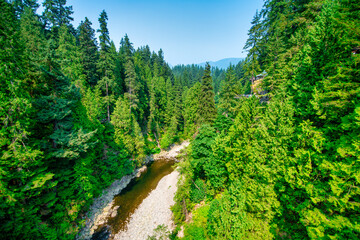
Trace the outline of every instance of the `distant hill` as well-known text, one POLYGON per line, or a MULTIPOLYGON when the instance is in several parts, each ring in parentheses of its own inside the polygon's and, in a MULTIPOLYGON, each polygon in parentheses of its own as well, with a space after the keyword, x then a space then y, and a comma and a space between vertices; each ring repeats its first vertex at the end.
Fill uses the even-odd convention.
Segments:
MULTIPOLYGON (((221 69, 227 69, 230 65, 230 63, 234 65, 235 65, 242 60, 244 59, 242 58, 226 58, 213 62, 215 61, 209 61, 209 63, 211 66, 212 67, 217 67, 221 69)), ((205 67, 206 62, 202 62, 204 63, 195 64, 203 67, 205 67)))

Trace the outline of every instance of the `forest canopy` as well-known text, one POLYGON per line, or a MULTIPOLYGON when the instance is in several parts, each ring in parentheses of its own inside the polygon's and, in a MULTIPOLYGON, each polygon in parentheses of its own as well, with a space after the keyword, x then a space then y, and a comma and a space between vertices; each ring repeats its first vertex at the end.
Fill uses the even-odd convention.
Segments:
POLYGON ((164 51, 153 52, 148 45, 135 49, 127 33, 117 44, 110 39, 106 9, 99 13, 99 29, 93 29, 91 21, 87 17, 77 26, 73 26, 73 9, 63 0, 44 0, 42 13, 38 14, 39 5, 36 0, 0 0, 0 212, 1 239, 73 239, 84 224, 84 217, 93 199, 115 180, 131 173, 147 161, 148 156, 185 139, 192 140, 185 159, 179 164, 181 175, 173 209, 175 224, 184 228, 185 239, 360 239, 360 187, 360 67, 360 2, 356 0, 266 0, 261 10, 255 13, 245 47, 247 58, 225 70, 209 66, 179 65, 171 68, 164 59, 164 51), (191 211, 193 218, 191 222, 187 221, 191 211))

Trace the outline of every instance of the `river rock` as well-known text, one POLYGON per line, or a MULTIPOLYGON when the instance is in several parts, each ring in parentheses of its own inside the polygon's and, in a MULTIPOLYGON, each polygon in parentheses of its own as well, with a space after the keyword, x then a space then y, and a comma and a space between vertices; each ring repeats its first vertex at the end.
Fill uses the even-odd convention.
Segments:
POLYGON ((172 219, 172 213, 170 207, 175 203, 173 198, 177 189, 177 181, 179 176, 179 172, 175 170, 171 173, 160 180, 155 190, 152 191, 143 201, 140 205, 135 211, 131 217, 129 222, 127 225, 127 230, 115 234, 114 239, 121 240, 143 240, 154 234, 154 229, 158 227, 158 225, 164 225, 170 230, 174 229, 174 225, 172 219))
MULTIPOLYGON (((114 196, 120 193, 130 182, 134 178, 140 173, 146 171, 147 168, 143 168, 142 170, 138 169, 132 174, 125 176, 120 180, 115 180, 110 187, 104 190, 98 198, 95 198, 92 205, 84 218, 86 222, 85 226, 81 229, 76 237, 77 240, 91 239, 94 232, 100 225, 104 224, 107 217, 110 216, 116 216, 117 210, 112 210, 113 200, 114 196)), ((173 201, 173 197, 175 193, 177 180, 173 180, 172 185, 167 187, 172 189, 171 194, 167 193, 165 194, 171 198, 166 198, 167 204, 164 204, 161 200, 163 196, 160 193, 160 197, 156 197, 155 202, 158 202, 157 206, 161 205, 166 208, 158 212, 151 211, 153 216, 149 215, 144 218, 150 220, 146 223, 152 223, 146 234, 151 234, 153 229, 157 228, 157 224, 162 224, 164 219, 166 218, 166 225, 171 228, 173 225, 171 218, 172 214, 170 208, 169 202, 173 201), (154 216, 156 216, 160 214, 162 221, 150 219, 154 216)), ((168 153, 164 152, 159 154, 163 157, 173 158, 180 152, 179 151, 190 144, 186 141, 179 145, 174 146, 168 153)), ((145 165, 152 161, 156 160, 157 156, 147 156, 145 159, 145 165)), ((178 174, 176 170, 173 173, 165 177, 166 180, 168 176, 174 177, 174 174, 178 174)), ((148 235, 140 234, 142 236, 146 239, 148 235)), ((130 237, 125 239, 140 239, 130 237)), ((134 233, 136 236, 137 232, 135 229, 134 233)))
POLYGON ((147 169, 147 166, 146 165, 142 167, 137 170, 136 178, 137 176, 137 178, 141 176, 143 172, 144 173, 147 169))

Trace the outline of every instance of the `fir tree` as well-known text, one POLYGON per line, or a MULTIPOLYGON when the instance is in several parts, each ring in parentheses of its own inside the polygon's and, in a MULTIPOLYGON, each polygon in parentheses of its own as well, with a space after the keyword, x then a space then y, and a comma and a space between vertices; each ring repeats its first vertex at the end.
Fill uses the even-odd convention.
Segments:
POLYGON ((73 12, 72 10, 72 6, 66 6, 66 0, 45 0, 43 4, 44 10, 43 15, 43 19, 45 23, 46 28, 49 29, 53 29, 57 34, 57 29, 62 25, 69 25, 72 20, 73 22, 73 18, 71 16, 73 12))
POLYGON ((238 99, 243 92, 242 87, 237 79, 234 71, 233 66, 230 66, 227 71, 225 80, 223 81, 222 82, 219 94, 220 96, 219 105, 219 109, 221 109, 222 111, 221 115, 225 113, 226 117, 235 118, 236 116, 236 108, 238 104, 239 100, 238 99))
POLYGON ((137 74, 136 74, 134 65, 130 58, 128 60, 125 66, 125 74, 126 76, 125 81, 127 89, 127 92, 125 93, 125 97, 128 98, 129 104, 129 113, 134 112, 138 107, 139 102, 137 94, 139 90, 139 87, 137 81, 137 74))
POLYGON ((204 74, 202 78, 201 87, 201 93, 199 101, 200 106, 201 106, 199 110, 200 120, 201 123, 212 123, 214 120, 216 116, 216 111, 214 99, 214 95, 212 83, 212 79, 211 74, 210 65, 207 63, 204 74))
POLYGON ((72 83, 83 91, 85 90, 85 76, 83 73, 83 67, 81 61, 81 54, 79 49, 76 43, 76 38, 70 32, 66 25, 62 25, 59 30, 59 40, 58 47, 56 51, 59 58, 58 60, 61 67, 61 71, 66 77, 70 78, 72 83))
POLYGON ((87 82, 92 86, 96 84, 98 80, 97 66, 98 56, 97 41, 95 37, 95 30, 91 27, 92 23, 86 17, 85 20, 81 22, 78 28, 78 39, 81 52, 81 59, 84 70, 84 73, 86 77, 87 82))
POLYGON ((110 122, 110 110, 112 103, 114 99, 113 97, 113 93, 117 85, 115 81, 113 72, 114 68, 114 59, 112 59, 110 52, 110 40, 109 33, 107 27, 107 22, 108 18, 104 9, 99 18, 100 28, 98 31, 100 34, 99 38, 100 40, 100 55, 98 65, 98 70, 100 77, 100 81, 97 83, 104 92, 105 96, 105 101, 107 105, 107 121, 110 122))

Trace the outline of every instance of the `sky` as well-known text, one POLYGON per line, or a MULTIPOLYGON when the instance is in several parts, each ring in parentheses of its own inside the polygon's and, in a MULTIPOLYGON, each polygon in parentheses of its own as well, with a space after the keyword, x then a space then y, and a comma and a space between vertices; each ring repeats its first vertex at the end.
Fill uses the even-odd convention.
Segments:
POLYGON ((165 60, 172 65, 199 63, 207 61, 216 61, 224 58, 237 57, 245 57, 246 53, 243 48, 247 39, 247 33, 251 26, 251 21, 256 11, 262 8, 263 0, 68 0, 67 5, 73 5, 74 28, 87 17, 93 24, 93 28, 97 30, 99 26, 98 19, 102 10, 106 10, 108 17, 108 27, 110 36, 118 49, 121 38, 127 33, 136 50, 140 46, 149 45, 150 49, 157 52, 161 48, 164 53, 165 60))

